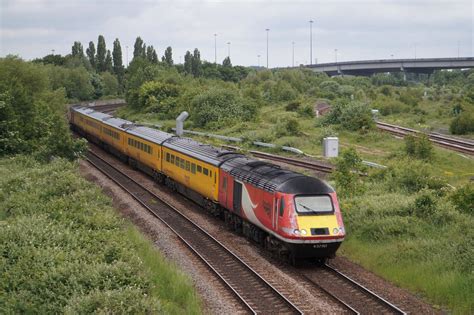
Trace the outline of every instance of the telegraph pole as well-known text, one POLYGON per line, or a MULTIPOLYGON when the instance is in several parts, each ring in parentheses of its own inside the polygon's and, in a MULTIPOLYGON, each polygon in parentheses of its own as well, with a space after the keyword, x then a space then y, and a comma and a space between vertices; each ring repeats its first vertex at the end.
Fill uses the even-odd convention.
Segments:
POLYGON ((215 65, 217 65, 217 52, 216 39, 217 35, 215 32, 214 37, 214 42, 215 46, 214 44, 215 48, 214 46, 215 50, 215 65))
POLYGON ((294 67, 294 46, 295 42, 293 40, 292 45, 292 67, 294 67))
POLYGON ((311 20, 309 21, 310 25, 310 65, 314 64, 313 63, 312 54, 312 26, 314 22, 315 21, 311 20))
POLYGON ((266 62, 266 66, 268 70, 269 67, 269 45, 268 47, 269 41, 269 31, 270 29, 268 28, 264 30, 266 30, 266 58, 267 56, 266 62))

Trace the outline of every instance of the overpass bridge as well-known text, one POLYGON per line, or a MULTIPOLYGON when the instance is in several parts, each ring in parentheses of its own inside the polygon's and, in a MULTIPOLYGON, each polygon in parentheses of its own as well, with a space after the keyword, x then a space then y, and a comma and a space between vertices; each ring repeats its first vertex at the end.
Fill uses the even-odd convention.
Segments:
POLYGON ((430 74, 435 70, 448 69, 461 69, 474 68, 474 57, 462 57, 458 58, 426 58, 404 59, 385 59, 377 60, 355 61, 349 61, 308 65, 304 66, 316 72, 324 72, 330 76, 341 75, 356 75, 369 76, 375 73, 398 72, 423 73, 430 74))

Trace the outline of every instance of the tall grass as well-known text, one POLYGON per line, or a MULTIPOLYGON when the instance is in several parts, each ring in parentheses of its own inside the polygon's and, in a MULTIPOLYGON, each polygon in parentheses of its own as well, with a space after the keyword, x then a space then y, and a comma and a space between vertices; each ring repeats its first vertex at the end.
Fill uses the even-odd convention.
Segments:
POLYGON ((200 313, 200 303, 189 279, 168 263, 162 257, 142 235, 115 214, 109 199, 102 194, 98 188, 82 179, 77 173, 75 164, 59 159, 47 164, 41 164, 28 157, 0 159, 0 314, 15 313, 151 313, 164 312, 173 314, 190 313, 200 313))

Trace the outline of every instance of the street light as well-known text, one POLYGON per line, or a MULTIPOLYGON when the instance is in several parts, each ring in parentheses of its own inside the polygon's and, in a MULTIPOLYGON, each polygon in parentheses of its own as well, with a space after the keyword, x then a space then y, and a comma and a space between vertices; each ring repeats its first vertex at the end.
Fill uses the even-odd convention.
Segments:
POLYGON ((457 41, 457 57, 460 58, 460 41, 457 41))
POLYGON ((313 63, 312 54, 312 25, 314 21, 312 20, 309 21, 310 25, 310 65, 314 64, 313 63))
POLYGON ((292 45, 292 67, 294 67, 294 46, 295 42, 293 40, 292 45))
POLYGON ((127 69, 129 64, 128 53, 128 45, 126 45, 126 55, 127 69))
POLYGON ((271 29, 267 28, 265 29, 266 31, 266 58, 267 56, 266 62, 266 66, 268 70, 269 67, 269 45, 268 47, 269 39, 269 30, 271 29))
POLYGON ((392 60, 394 56, 393 54, 390 55, 391 57, 392 60))
POLYGON ((214 44, 215 48, 214 46, 215 50, 215 63, 217 66, 217 52, 216 39, 217 35, 215 32, 214 37, 214 42, 215 46, 214 44))
POLYGON ((227 42, 228 48, 228 56, 230 59, 230 48, 231 42, 227 42))
POLYGON ((334 49, 335 55, 335 63, 337 63, 337 55, 338 49, 334 49))
POLYGON ((262 55, 259 54, 257 55, 258 59, 258 67, 260 67, 260 56, 262 55))

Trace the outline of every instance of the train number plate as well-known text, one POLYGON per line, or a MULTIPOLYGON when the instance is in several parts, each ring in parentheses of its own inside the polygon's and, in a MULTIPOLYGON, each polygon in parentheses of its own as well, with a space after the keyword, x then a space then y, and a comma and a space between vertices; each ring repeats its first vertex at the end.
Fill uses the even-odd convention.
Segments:
POLYGON ((314 243, 313 248, 327 248, 328 245, 326 244, 315 244, 314 243))

